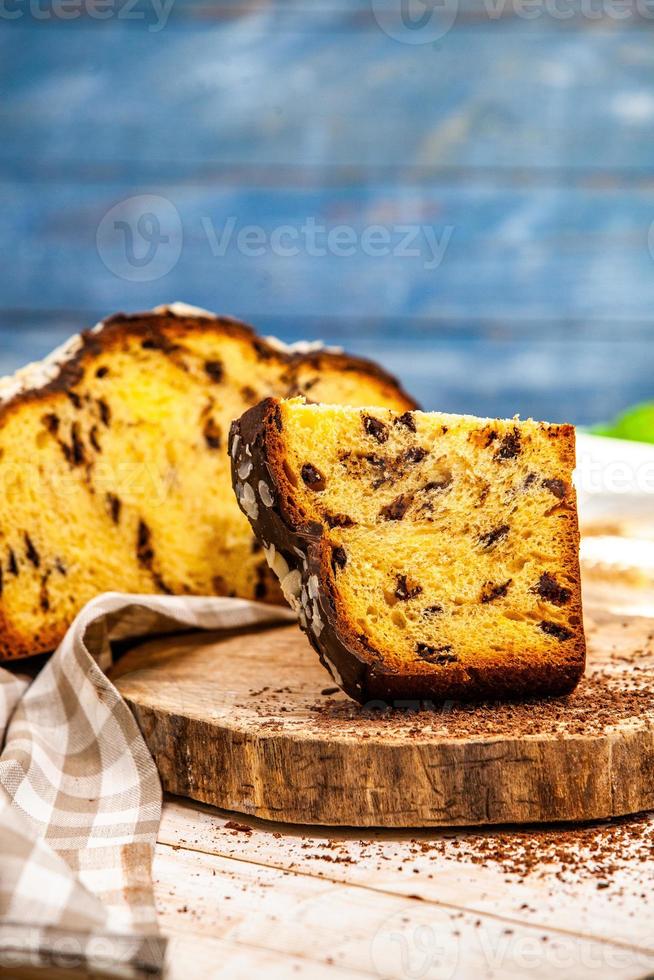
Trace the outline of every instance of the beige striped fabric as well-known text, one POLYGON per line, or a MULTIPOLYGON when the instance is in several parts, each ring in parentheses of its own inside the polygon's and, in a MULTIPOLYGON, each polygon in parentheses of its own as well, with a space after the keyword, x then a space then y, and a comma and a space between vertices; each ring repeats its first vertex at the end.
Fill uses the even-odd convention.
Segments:
POLYGON ((94 599, 79 614, 61 644, 34 679, 0 667, 0 968, 32 967, 68 971, 79 968, 122 977, 157 976, 164 964, 165 942, 157 931, 150 867, 161 813, 161 790, 157 771, 130 711, 103 671, 111 664, 111 642, 183 629, 232 629, 293 619, 291 611, 230 598, 139 596, 108 593, 94 599))

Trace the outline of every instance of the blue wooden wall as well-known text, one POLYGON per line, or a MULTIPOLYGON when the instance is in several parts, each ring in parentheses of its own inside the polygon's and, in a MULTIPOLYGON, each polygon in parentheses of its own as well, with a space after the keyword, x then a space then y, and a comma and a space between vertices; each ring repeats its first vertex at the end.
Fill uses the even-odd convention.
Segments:
POLYGON ((555 19, 544 0, 541 15, 528 20, 507 3, 497 18, 481 0, 461 1, 450 29, 430 20, 424 37, 398 20, 399 0, 328 0, 280 3, 173 0, 165 26, 150 0, 125 10, 117 0, 107 20, 88 13, 66 21, 42 1, 38 17, 26 0, 12 0, 0 15, 0 371, 11 370, 102 315, 179 299, 242 317, 287 339, 320 337, 382 360, 428 408, 592 422, 654 394, 652 314, 654 301, 654 87, 654 19, 607 16, 592 18, 580 8, 570 20, 555 19), (307 222, 325 230, 313 245, 306 235, 307 222))

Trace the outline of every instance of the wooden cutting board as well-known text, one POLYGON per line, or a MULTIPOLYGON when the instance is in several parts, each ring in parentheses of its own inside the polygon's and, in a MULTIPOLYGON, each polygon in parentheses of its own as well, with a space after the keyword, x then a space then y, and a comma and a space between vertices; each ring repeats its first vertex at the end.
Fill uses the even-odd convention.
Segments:
POLYGON ((129 652, 114 669, 114 680, 136 715, 167 791, 249 815, 295 823, 336 825, 405 827, 591 820, 654 808, 654 619, 610 608, 609 596, 586 610, 590 669, 576 692, 567 698, 514 705, 476 706, 449 705, 431 710, 360 708, 335 688, 302 634, 294 626, 220 635, 190 634, 148 642, 129 652))

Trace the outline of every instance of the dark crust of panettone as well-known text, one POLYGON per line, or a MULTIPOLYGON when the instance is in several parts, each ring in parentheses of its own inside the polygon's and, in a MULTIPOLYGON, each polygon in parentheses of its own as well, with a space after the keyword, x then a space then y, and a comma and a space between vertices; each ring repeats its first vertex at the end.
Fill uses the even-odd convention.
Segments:
MULTIPOLYGON (((359 373, 367 378, 373 377, 389 395, 405 402, 408 409, 417 405, 402 388, 397 380, 372 361, 343 353, 320 349, 308 352, 286 351, 261 338, 251 326, 231 318, 178 312, 165 308, 159 311, 130 314, 119 313, 104 320, 100 329, 86 330, 80 334, 80 345, 59 363, 56 376, 45 384, 22 390, 0 403, 0 431, 11 416, 27 404, 38 402, 45 407, 74 389, 83 379, 88 366, 93 364, 99 357, 118 348, 128 339, 139 338, 152 341, 152 345, 165 353, 171 342, 201 331, 237 339, 249 345, 260 359, 286 365, 290 368, 309 366, 319 371, 323 367, 345 372, 359 373)), ((6 617, 0 599, 0 661, 18 659, 53 650, 61 640, 69 623, 46 625, 36 633, 22 634, 6 617)))
MULTIPOLYGON (((574 488, 568 487, 569 520, 575 521, 567 564, 576 579, 568 608, 578 621, 578 628, 556 660, 540 656, 532 661, 502 653, 475 666, 449 663, 435 667, 418 660, 400 671, 386 664, 382 653, 363 641, 359 630, 343 609, 337 610, 335 580, 331 560, 331 546, 323 539, 328 529, 303 513, 284 468, 282 414, 277 398, 268 398, 232 423, 229 440, 234 488, 239 481, 237 470, 246 457, 253 465, 247 480, 256 494, 257 519, 249 518, 255 534, 265 546, 273 545, 292 570, 300 571, 305 598, 311 575, 318 577, 317 607, 322 625, 317 633, 312 627, 311 609, 302 626, 321 661, 348 695, 363 704, 378 701, 395 704, 406 699, 413 701, 480 700, 566 694, 573 689, 584 672, 586 651, 583 627, 578 557, 578 534, 574 488), (273 506, 264 505, 257 488, 262 480, 272 496, 273 506), (239 438, 236 452, 232 453, 236 434, 239 438)), ((566 444, 563 455, 572 470, 574 464, 574 427, 561 425, 556 429, 566 444)))
MULTIPOLYGON (((320 370, 323 365, 339 371, 361 374, 376 379, 390 394, 405 402, 409 410, 418 407, 416 402, 403 390, 398 380, 374 362, 365 358, 324 349, 302 352, 278 348, 256 333, 253 327, 230 317, 217 317, 176 313, 170 310, 129 314, 118 313, 104 320, 99 330, 85 330, 80 335, 81 345, 60 364, 57 375, 45 385, 21 391, 4 402, 0 402, 0 428, 13 410, 28 401, 47 401, 48 396, 68 392, 82 380, 87 363, 120 345, 125 339, 135 337, 167 340, 172 337, 178 339, 187 334, 203 330, 239 340, 249 344, 260 359, 272 361, 292 367, 308 366, 320 370)), ((158 347, 165 353, 166 343, 158 347)))

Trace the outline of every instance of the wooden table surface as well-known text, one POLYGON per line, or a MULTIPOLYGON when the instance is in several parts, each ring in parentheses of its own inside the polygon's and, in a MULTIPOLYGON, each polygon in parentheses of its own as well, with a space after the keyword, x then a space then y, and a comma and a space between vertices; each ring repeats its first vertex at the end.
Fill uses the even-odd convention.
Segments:
POLYGON ((177 798, 166 800, 154 865, 156 897, 162 930, 169 938, 168 977, 187 980, 192 977, 250 978, 265 968, 267 977, 361 977, 418 978, 543 977, 562 976, 572 980, 589 977, 641 978, 654 972, 654 942, 650 913, 653 817, 584 829, 582 841, 576 830, 476 832, 382 832, 290 827, 243 818, 177 798), (597 845, 608 834, 625 835, 618 847, 613 840, 614 860, 599 856, 597 845), (524 847, 534 857, 533 835, 545 833, 549 844, 538 843, 543 857, 533 863, 520 857, 524 847), (499 840, 508 852, 500 861, 485 853, 484 840, 491 851, 499 840), (610 875, 603 875, 608 860, 610 875))
MULTIPOLYGON (((185 980, 192 977, 249 978, 265 967, 266 977, 373 977, 436 980, 479 978, 603 978, 636 980, 654 974, 654 934, 649 907, 654 876, 654 814, 586 825, 447 831, 392 831, 293 826, 260 821, 174 797, 166 799, 154 865, 156 898, 162 931, 169 937, 168 976, 185 980)), ((586 596, 616 609, 654 615, 654 564, 645 571, 626 567, 623 553, 615 557, 613 533, 622 529, 608 527, 594 539, 593 558, 583 563, 586 596)))

